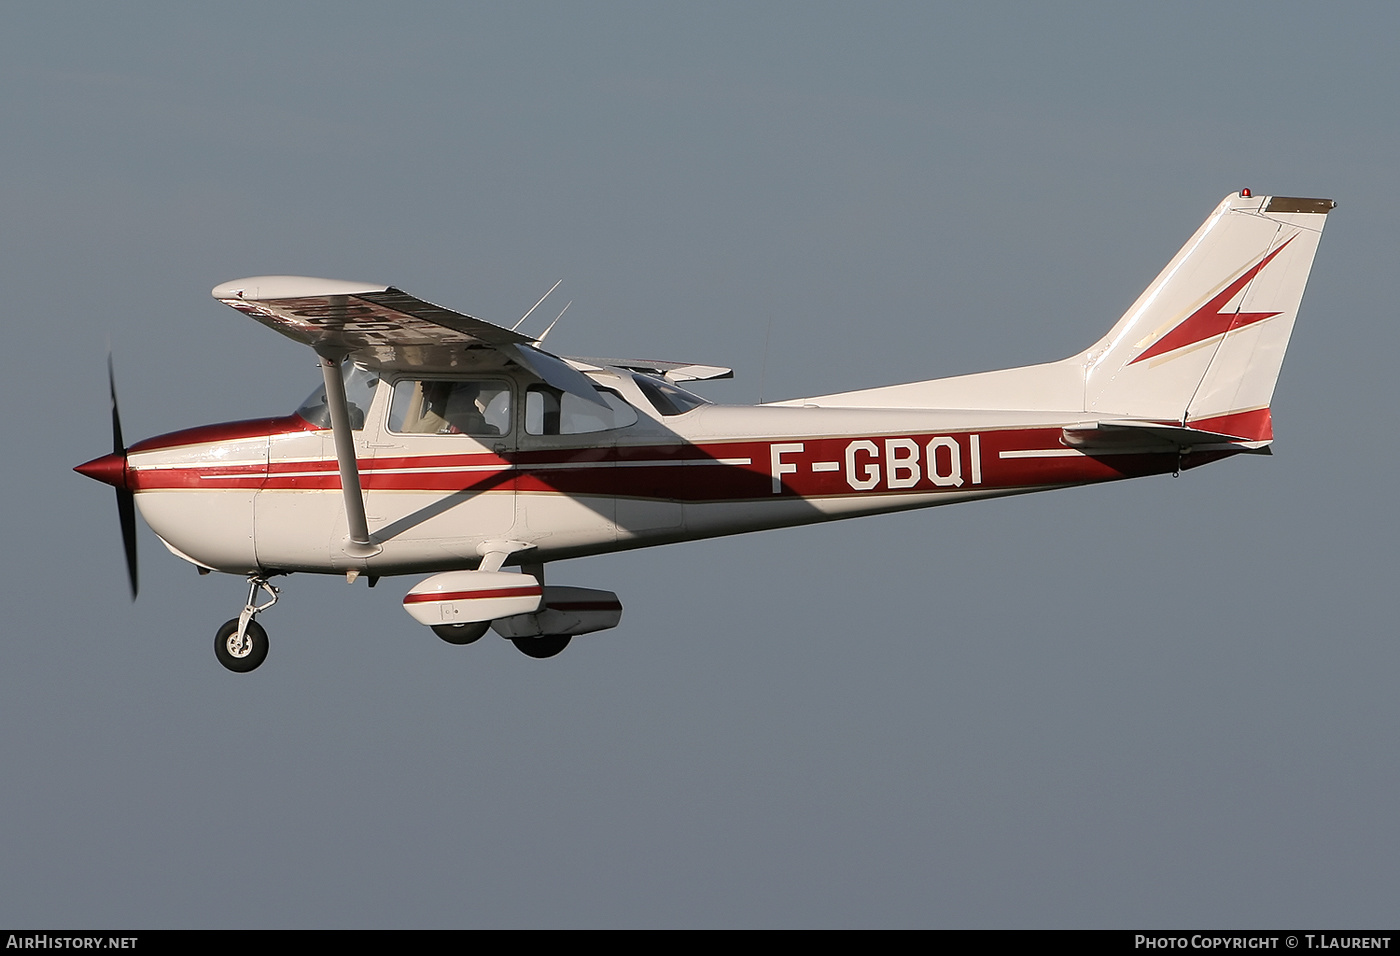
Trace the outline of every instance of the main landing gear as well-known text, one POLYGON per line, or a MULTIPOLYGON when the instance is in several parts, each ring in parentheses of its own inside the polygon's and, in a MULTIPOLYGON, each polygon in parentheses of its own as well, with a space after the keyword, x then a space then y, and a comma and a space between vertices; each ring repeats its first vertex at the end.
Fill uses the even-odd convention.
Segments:
POLYGON ((447 643, 461 646, 471 644, 482 638, 490 627, 490 621, 465 623, 433 625, 431 629, 440 638, 447 643))
POLYGON ((567 647, 571 640, 572 635, 546 635, 535 637, 527 637, 509 638, 517 649, 531 658, 544 659, 558 655, 567 647))
MULTIPOLYGON (((570 644, 571 634, 530 637, 509 638, 516 648, 531 658, 544 659, 552 657, 562 652, 570 644)), ((490 628, 491 622, 474 622, 470 623, 431 625, 432 631, 445 642, 456 645, 467 645, 477 642, 490 628)))
POLYGON ((270 608, 278 601, 278 589, 269 584, 266 578, 253 574, 248 576, 249 590, 247 604, 238 617, 227 622, 219 628, 215 638, 215 655, 219 662, 230 671, 244 673, 254 670, 266 659, 268 651, 268 640, 266 630, 253 619, 257 614, 270 608), (259 605, 253 603, 260 589, 270 597, 266 603, 259 605))

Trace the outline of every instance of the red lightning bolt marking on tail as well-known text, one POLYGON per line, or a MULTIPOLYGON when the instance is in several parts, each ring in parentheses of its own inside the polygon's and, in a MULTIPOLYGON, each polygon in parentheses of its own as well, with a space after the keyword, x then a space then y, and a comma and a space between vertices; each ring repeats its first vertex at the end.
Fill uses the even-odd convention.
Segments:
POLYGON ((1222 312, 1223 308, 1270 262, 1294 239, 1296 234, 1242 274, 1186 319, 1131 361, 1129 365, 1199 342, 1280 314, 1280 312, 1222 312))

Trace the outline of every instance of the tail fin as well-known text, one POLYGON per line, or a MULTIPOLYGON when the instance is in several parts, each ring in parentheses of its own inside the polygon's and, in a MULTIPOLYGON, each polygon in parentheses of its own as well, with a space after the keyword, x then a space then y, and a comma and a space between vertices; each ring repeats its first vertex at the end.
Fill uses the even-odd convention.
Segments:
POLYGON ((883 407, 1015 410, 1090 414, 1096 419, 1167 422, 1262 443, 1272 439, 1269 405, 1327 214, 1336 205, 1332 200, 1251 196, 1246 191, 1226 197, 1108 334, 1088 350, 1059 362, 774 403, 786 405, 817 404, 829 407, 883 407))
POLYGON ((1327 214, 1336 204, 1329 200, 1233 195, 1227 197, 1101 342, 1085 352, 1085 411, 1093 414, 1166 421, 1264 442, 1272 438, 1269 405, 1327 214))

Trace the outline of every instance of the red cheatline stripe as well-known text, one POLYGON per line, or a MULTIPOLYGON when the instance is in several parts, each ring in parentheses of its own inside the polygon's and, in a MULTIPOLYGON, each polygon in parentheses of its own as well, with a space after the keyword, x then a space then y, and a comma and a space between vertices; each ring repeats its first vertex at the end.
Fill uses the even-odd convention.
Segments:
POLYGON ((1220 434, 1236 436, 1256 441, 1271 441, 1273 437, 1270 408, 1266 408, 1231 413, 1214 417, 1188 420, 1187 426, 1220 434))
MULTIPOLYGON (((1015 451, 1060 447, 1061 424, 978 430, 984 472, 980 484, 971 486, 969 430, 947 432, 960 444, 963 486, 936 486, 921 455, 922 476, 915 487, 890 490, 884 481, 868 491, 853 487, 845 468, 833 471, 811 467, 818 463, 843 462, 849 442, 909 438, 924 448, 935 432, 804 437, 805 453, 794 461, 800 470, 785 477, 781 495, 772 495, 769 468, 769 440, 707 443, 696 447, 707 461, 747 458, 752 464, 696 468, 677 461, 674 467, 633 468, 621 460, 613 467, 555 470, 528 463, 505 464, 482 471, 464 469, 494 456, 424 456, 427 461, 442 462, 453 470, 416 469, 396 474, 377 473, 368 465, 361 474, 367 493, 462 494, 464 504, 501 495, 561 495, 577 497, 630 498, 681 503, 789 501, 794 495, 808 498, 899 497, 909 494, 953 494, 975 488, 986 491, 1083 483, 1156 473, 1175 468, 1175 453, 1149 454, 1097 459, 1081 455, 1052 458, 1019 458, 1015 451)), ((237 490, 247 494, 339 491, 339 475, 332 460, 286 464, 289 468, 306 470, 301 474, 261 474, 263 465, 223 465, 213 462, 165 467, 146 465, 137 458, 128 466, 128 485, 136 492, 175 490, 237 490)), ((1214 419, 1192 423, 1228 434, 1267 439, 1265 409, 1232 414, 1230 425, 1214 419)), ((866 465, 886 466, 882 456, 861 454, 855 475, 864 481, 866 465)), ((395 459, 419 465, 423 459, 395 459)))
POLYGON ((410 593, 403 600, 403 604, 434 603, 462 600, 472 600, 507 597, 539 596, 543 593, 538 585, 515 588, 502 588, 471 591, 410 593))
POLYGON ((197 444, 264 438, 274 435, 316 431, 317 427, 296 415, 275 418, 247 420, 194 427, 137 442, 128 448, 128 453, 146 452, 197 444))

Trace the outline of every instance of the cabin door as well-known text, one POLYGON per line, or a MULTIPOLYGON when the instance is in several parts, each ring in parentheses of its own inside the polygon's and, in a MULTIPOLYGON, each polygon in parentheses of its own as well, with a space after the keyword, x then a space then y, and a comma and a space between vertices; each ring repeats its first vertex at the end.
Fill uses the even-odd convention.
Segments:
POLYGON ((506 377, 484 376, 467 378, 400 377, 384 386, 388 405, 370 449, 372 460, 362 471, 371 536, 383 547, 385 560, 436 566, 479 558, 478 544, 487 539, 509 537, 516 524, 515 486, 516 406, 514 383, 506 377))

